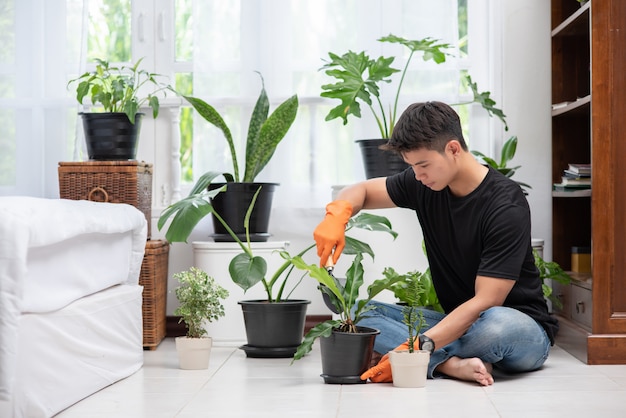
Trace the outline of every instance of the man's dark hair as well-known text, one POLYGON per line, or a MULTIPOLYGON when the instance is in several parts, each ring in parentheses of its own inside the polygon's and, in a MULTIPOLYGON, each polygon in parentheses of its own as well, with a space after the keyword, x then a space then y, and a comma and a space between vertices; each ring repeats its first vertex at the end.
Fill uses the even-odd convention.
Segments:
POLYGON ((463 150, 467 152, 468 148, 463 137, 459 116, 450 106, 445 103, 434 101, 411 104, 402 114, 394 128, 390 140, 380 148, 400 153, 423 148, 440 152, 444 152, 446 144, 451 140, 455 139, 459 141, 463 150))

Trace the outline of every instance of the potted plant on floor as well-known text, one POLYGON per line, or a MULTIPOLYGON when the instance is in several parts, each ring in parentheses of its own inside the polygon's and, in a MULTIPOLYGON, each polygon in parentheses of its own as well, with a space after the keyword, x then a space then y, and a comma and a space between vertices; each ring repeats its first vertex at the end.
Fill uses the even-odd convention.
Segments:
MULTIPOLYGON (((183 96, 206 121, 220 129, 226 140, 230 153, 233 169, 232 173, 224 173, 209 171, 199 178, 188 197, 179 203, 180 208, 192 205, 197 195, 207 188, 214 189, 221 188, 225 183, 213 183, 214 179, 222 176, 226 181, 227 188, 215 198, 213 204, 218 212, 222 213, 226 220, 240 240, 247 235, 243 228, 245 215, 253 196, 262 184, 263 188, 250 219, 250 240, 254 242, 262 242, 267 240, 269 236, 268 229, 273 193, 277 183, 259 183, 254 180, 271 159, 278 145, 286 135, 294 121, 298 110, 298 95, 293 95, 282 103, 269 115, 270 105, 261 73, 261 91, 250 118, 245 149, 245 163, 243 175, 241 175, 235 144, 231 131, 221 115, 214 107, 199 98, 188 96, 183 96)), ((233 237, 214 216, 213 218, 214 240, 233 242, 233 237)), ((206 214, 189 210, 187 222, 194 227, 206 214)))
POLYGON ((430 358, 430 352, 426 350, 415 350, 415 343, 421 329, 427 325, 420 307, 422 302, 422 296, 426 290, 421 282, 414 280, 408 283, 406 295, 407 304, 403 306, 403 322, 406 326, 408 336, 407 340, 408 346, 408 350, 397 351, 393 349, 389 354, 389 359, 391 367, 393 380, 393 385, 397 387, 421 387, 425 386, 427 375, 428 365, 430 358))
MULTIPOLYGON (((445 62, 447 56, 452 55, 447 52, 452 46, 439 40, 428 37, 416 40, 409 40, 390 34, 377 41, 402 45, 409 49, 410 53, 402 70, 393 101, 387 106, 383 105, 380 95, 381 83, 390 83, 394 74, 401 70, 391 67, 395 57, 380 57, 373 59, 363 51, 358 53, 351 51, 340 55, 329 52, 329 59, 321 69, 328 75, 336 79, 335 83, 322 85, 322 97, 340 100, 340 104, 330 110, 325 120, 329 121, 338 118, 343 119, 343 125, 347 124, 350 115, 357 118, 361 118, 361 104, 367 105, 375 119, 379 129, 379 138, 357 140, 361 149, 367 178, 387 176, 403 170, 408 167, 398 155, 378 149, 391 137, 397 118, 398 104, 404 81, 412 59, 416 53, 421 53, 425 61, 431 60, 438 64, 445 62)), ((476 84, 466 75, 465 80, 473 95, 473 101, 454 104, 455 106, 477 102, 491 115, 495 115, 504 121, 504 115, 500 109, 495 108, 495 102, 491 100, 489 92, 479 93, 476 84)))
POLYGON ((335 278, 331 267, 323 268, 313 264, 309 265, 299 256, 292 257, 284 251, 282 256, 299 269, 307 271, 309 275, 320 283, 322 291, 326 293, 339 316, 339 319, 330 319, 314 326, 305 336, 294 356, 294 361, 300 359, 312 350, 313 343, 320 337, 323 378, 326 384, 342 384, 365 383, 359 376, 369 368, 376 336, 380 331, 376 329, 357 325, 373 307, 367 303, 382 291, 389 288, 399 277, 393 278, 387 277, 375 281, 367 287, 367 296, 363 299, 359 299, 359 292, 364 283, 363 278, 364 272, 362 264, 363 254, 356 250, 356 254, 347 272, 345 281, 335 278))
POLYGON ((139 68, 142 58, 131 66, 114 66, 105 60, 96 58, 96 69, 85 73, 78 77, 69 81, 67 85, 78 83, 76 90, 76 98, 79 104, 83 105, 85 97, 89 97, 94 108, 101 108, 101 112, 83 112, 79 113, 82 117, 88 156, 90 160, 132 160, 136 158, 137 146, 141 123, 141 119, 144 114, 139 111, 145 103, 152 109, 152 114, 155 119, 159 112, 159 92, 165 94, 166 90, 173 90, 170 86, 162 83, 157 79, 163 76, 139 68), (153 90, 145 96, 139 96, 140 89, 144 89, 149 85, 154 86, 153 90))
POLYGON ((173 276, 180 284, 174 291, 180 305, 174 310, 174 315, 180 316, 179 323, 184 322, 187 330, 186 335, 175 339, 181 369, 204 369, 208 368, 212 339, 206 336, 207 332, 204 326, 205 322, 211 322, 218 319, 224 315, 224 308, 220 299, 228 298, 228 291, 222 287, 211 277, 205 272, 192 266, 189 270, 178 273, 173 276))
MULTIPOLYGON (((302 340, 306 315, 306 308, 310 301, 289 299, 289 295, 286 291, 286 286, 294 270, 294 266, 287 259, 270 275, 267 270, 267 260, 263 257, 255 255, 249 237, 249 220, 257 198, 259 191, 254 194, 243 222, 243 228, 245 237, 242 241, 223 217, 212 205, 212 197, 221 192, 221 189, 209 190, 205 189, 196 195, 193 205, 187 205, 182 209, 175 204, 166 209, 158 220, 159 230, 164 226, 169 217, 174 216, 165 235, 177 240, 190 232, 190 226, 186 221, 185 211, 195 210, 205 214, 213 213, 216 219, 239 246, 242 251, 229 262, 229 273, 233 282, 246 291, 261 283, 267 295, 266 299, 242 301, 238 302, 242 307, 248 343, 241 347, 249 357, 292 357, 302 340)), ((349 221, 346 230, 349 231, 353 228, 387 232, 395 238, 397 234, 392 230, 390 222, 384 217, 363 213, 349 221)), ((346 245, 344 252, 348 254, 359 252, 374 256, 371 246, 364 242, 346 235, 346 245)), ((313 248, 316 244, 311 244, 299 252, 296 256, 301 257, 313 248)))

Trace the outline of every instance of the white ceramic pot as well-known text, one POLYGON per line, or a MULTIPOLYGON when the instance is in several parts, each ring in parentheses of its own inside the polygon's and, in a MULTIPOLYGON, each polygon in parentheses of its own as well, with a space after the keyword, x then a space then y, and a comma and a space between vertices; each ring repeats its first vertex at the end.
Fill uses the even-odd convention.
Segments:
POLYGON ((409 353, 407 349, 404 351, 390 351, 389 358, 392 370, 393 385, 397 387, 408 387, 415 388, 424 387, 426 383, 428 366, 430 357, 430 352, 425 350, 417 350, 413 353, 409 353))
POLYGON ((181 369, 192 370, 207 369, 209 364, 210 353, 212 345, 212 339, 208 337, 198 338, 176 337, 175 342, 179 360, 179 366, 181 369))

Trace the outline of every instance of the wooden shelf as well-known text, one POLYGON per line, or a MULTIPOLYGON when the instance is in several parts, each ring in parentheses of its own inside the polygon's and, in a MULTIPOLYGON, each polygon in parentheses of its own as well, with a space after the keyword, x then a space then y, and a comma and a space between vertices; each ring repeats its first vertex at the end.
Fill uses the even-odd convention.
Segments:
POLYGON ((552 84, 552 138, 552 183, 559 183, 564 169, 572 162, 591 163, 593 167, 593 189, 575 192, 553 191, 552 208, 553 231, 552 236, 553 260, 566 270, 571 269, 571 246, 591 246, 592 260, 592 274, 582 275, 573 273, 575 280, 567 287, 558 284, 554 287, 563 298, 564 308, 556 311, 560 316, 561 328, 556 343, 583 361, 592 364, 626 364, 626 250, 621 238, 626 232, 626 187, 621 170, 626 149, 626 142, 622 136, 626 112, 626 39, 626 1, 618 0, 590 1, 582 6, 572 0, 551 0, 552 84))

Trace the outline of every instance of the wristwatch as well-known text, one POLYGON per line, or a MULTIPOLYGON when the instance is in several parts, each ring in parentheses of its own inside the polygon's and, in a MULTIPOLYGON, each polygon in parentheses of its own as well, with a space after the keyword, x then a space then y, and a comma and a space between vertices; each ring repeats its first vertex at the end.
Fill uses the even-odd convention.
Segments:
POLYGON ((427 336, 423 334, 420 334, 418 338, 419 342, 419 349, 428 351, 432 354, 434 352, 435 348, 435 344, 433 340, 427 336))

